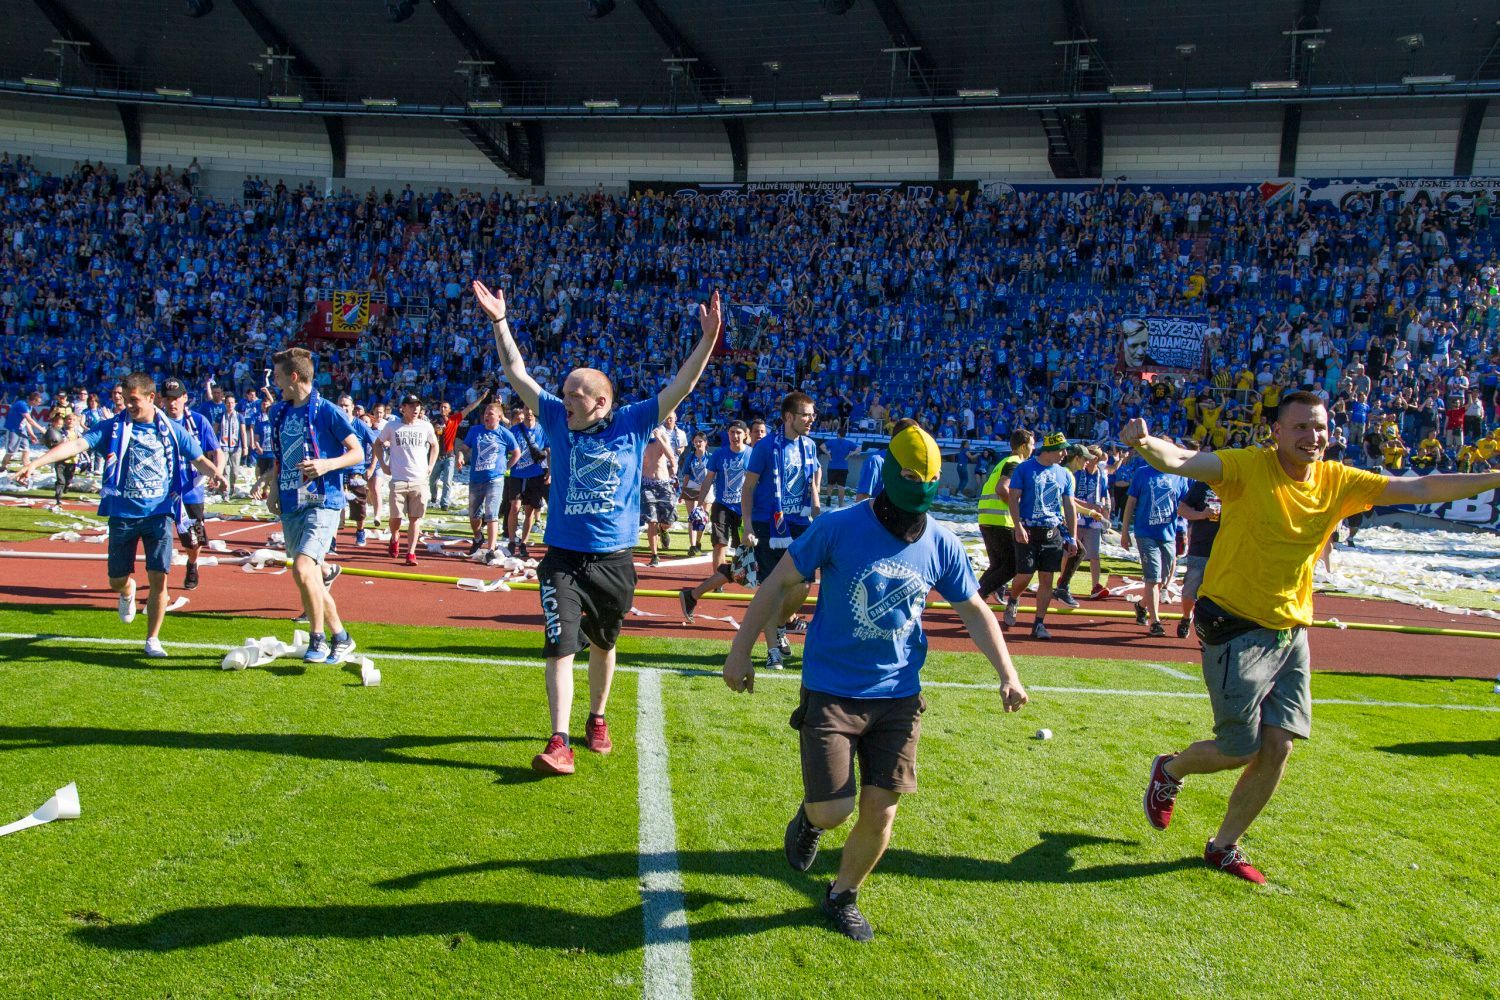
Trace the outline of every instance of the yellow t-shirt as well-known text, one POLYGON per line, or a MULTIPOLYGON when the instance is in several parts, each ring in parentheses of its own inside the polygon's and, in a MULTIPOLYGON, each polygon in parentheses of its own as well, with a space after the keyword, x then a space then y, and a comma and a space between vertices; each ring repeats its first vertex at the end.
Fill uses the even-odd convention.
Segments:
POLYGON ((1273 382, 1267 383, 1262 393, 1261 402, 1266 407, 1278 406, 1282 390, 1280 386, 1273 382))
POLYGON ((1389 482, 1384 476, 1328 461, 1315 462, 1308 482, 1290 480, 1272 448, 1228 449, 1216 453, 1225 470, 1221 481, 1210 483, 1222 502, 1220 525, 1205 572, 1201 592, 1232 613, 1276 630, 1312 624, 1313 567, 1324 545, 1342 519, 1371 507, 1389 482))
POLYGON ((1395 471, 1402 471, 1408 451, 1399 441, 1389 441, 1383 447, 1383 463, 1388 470, 1395 471))
POLYGON ((1483 461, 1487 461, 1495 455, 1500 448, 1492 439, 1481 439, 1475 446, 1478 458, 1483 461))
POLYGON ((1440 456, 1442 452, 1442 443, 1434 437, 1430 437, 1422 440, 1419 444, 1418 451, 1420 455, 1435 457, 1440 456))

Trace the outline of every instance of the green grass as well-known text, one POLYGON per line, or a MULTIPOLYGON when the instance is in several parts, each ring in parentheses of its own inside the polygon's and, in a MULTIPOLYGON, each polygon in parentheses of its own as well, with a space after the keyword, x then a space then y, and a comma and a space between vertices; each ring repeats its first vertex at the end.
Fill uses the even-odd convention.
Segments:
MULTIPOLYGON (((546 725, 539 669, 469 662, 477 657, 539 663, 535 633, 362 625, 356 635, 385 673, 381 688, 360 688, 355 673, 285 661, 237 674, 218 670, 218 652, 174 649, 170 661, 143 661, 133 647, 0 639, 0 823, 26 813, 67 780, 79 782, 84 817, 0 839, 0 996, 639 996, 643 964, 636 847, 635 673, 618 674, 610 713, 617 751, 606 759, 581 752, 575 779, 536 780, 526 765, 546 725), (448 663, 400 662, 400 652, 456 658, 448 663)), ((1048 686, 1198 693, 1200 686, 1128 662, 1026 657, 1020 665, 1034 701, 1020 716, 1001 716, 993 690, 930 686, 921 749, 921 791, 904 801, 890 852, 861 897, 880 937, 861 949, 828 932, 810 907, 820 879, 831 875, 843 834, 832 834, 811 876, 793 874, 780 857, 780 833, 800 794, 794 737, 786 723, 798 691, 794 674, 763 678, 754 696, 731 695, 712 675, 663 678, 673 794, 697 996, 1500 996, 1500 933, 1494 923, 1500 868, 1492 795, 1500 783, 1500 713, 1320 704, 1314 740, 1296 753, 1283 788, 1245 843, 1273 881, 1258 889, 1206 870, 1195 860, 1223 808, 1231 777, 1195 778, 1168 833, 1151 832, 1139 814, 1140 783, 1151 755, 1204 734, 1209 712, 1203 699, 1046 692, 1048 686), (1042 725, 1058 734, 1050 743, 1029 738, 1042 725)), ((1318 674, 1316 698, 1498 706, 1486 683, 1318 674)), ((0 607, 0 632, 140 638, 108 612, 0 607)), ((670 670, 718 670, 725 644, 626 638, 621 663, 670 670)), ((289 623, 190 614, 169 620, 166 641, 229 644, 271 631, 289 638, 289 623)), ((975 655, 934 654, 924 674, 929 681, 986 683, 993 674, 975 655)))

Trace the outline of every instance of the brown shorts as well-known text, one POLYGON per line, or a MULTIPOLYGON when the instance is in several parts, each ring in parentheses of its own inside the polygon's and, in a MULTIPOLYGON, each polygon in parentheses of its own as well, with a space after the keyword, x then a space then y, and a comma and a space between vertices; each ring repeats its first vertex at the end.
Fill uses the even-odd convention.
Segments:
POLYGON ((791 714, 790 725, 799 732, 805 802, 822 802, 855 797, 857 788, 854 763, 857 756, 860 785, 871 785, 900 793, 916 792, 916 751, 920 730, 920 717, 927 705, 920 694, 904 698, 864 699, 843 697, 802 689, 799 707, 791 714))

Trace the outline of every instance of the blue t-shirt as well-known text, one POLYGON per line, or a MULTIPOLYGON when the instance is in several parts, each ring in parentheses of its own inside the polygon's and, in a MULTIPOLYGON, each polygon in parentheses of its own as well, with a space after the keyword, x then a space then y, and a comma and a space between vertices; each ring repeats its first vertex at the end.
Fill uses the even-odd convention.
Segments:
POLYGON ((917 694, 928 643, 920 621, 929 591, 935 589, 948 602, 964 602, 977 591, 977 583, 961 543, 952 532, 929 517, 924 533, 913 543, 905 543, 880 525, 870 504, 860 504, 823 515, 788 549, 798 572, 808 579, 821 572, 820 592, 830 598, 818 601, 803 652, 803 685, 809 689, 836 696, 860 698, 900 698, 917 694))
POLYGON ((5 416, 4 426, 6 430, 15 433, 20 433, 25 421, 25 417, 32 412, 32 407, 24 400, 17 400, 11 404, 5 416))
POLYGON ((746 447, 737 452, 724 445, 709 457, 708 470, 714 474, 714 490, 718 503, 736 513, 741 513, 742 492, 745 471, 753 449, 746 447))
POLYGON ((353 424, 355 433, 364 452, 365 459, 362 465, 358 467, 359 473, 367 478, 371 475, 376 463, 374 452, 374 445, 378 437, 377 431, 363 420, 354 420, 353 424))
MULTIPOLYGON (((155 422, 133 423, 130 439, 125 449, 119 495, 104 496, 101 500, 98 514, 111 517, 138 518, 175 515, 175 504, 172 497, 172 463, 168 448, 155 422)), ((203 455, 198 443, 180 424, 167 418, 166 424, 176 443, 181 462, 192 462, 203 455)), ((115 421, 111 420, 86 431, 82 436, 91 451, 104 455, 108 453, 115 421)), ((123 413, 119 419, 130 420, 123 413)))
POLYGON ((709 466, 709 458, 707 454, 699 455, 694 451, 690 451, 681 458, 679 469, 680 476, 684 485, 689 488, 696 489, 701 485, 709 466))
POLYGON ((500 426, 492 430, 480 425, 474 425, 467 433, 464 443, 470 450, 470 484, 482 484, 507 476, 509 453, 519 447, 507 427, 500 426))
POLYGON ((1010 488, 1021 492, 1019 510, 1021 523, 1026 526, 1052 527, 1065 525, 1064 498, 1075 495, 1074 475, 1060 463, 1045 467, 1034 455, 1020 464, 1011 474, 1010 488))
POLYGON ((882 471, 886 453, 882 450, 866 455, 862 463, 856 494, 865 494, 872 498, 879 495, 883 492, 883 484, 882 471))
POLYGON ((1178 504, 1186 495, 1190 484, 1186 478, 1173 474, 1164 473, 1146 464, 1136 472, 1129 489, 1129 496, 1137 500, 1131 527, 1138 538, 1161 542, 1173 540, 1177 535, 1178 504))
POLYGON ((250 422, 255 437, 256 447, 255 453, 257 458, 274 458, 274 452, 271 439, 271 423, 269 417, 269 410, 259 409, 250 422))
POLYGON ((544 475, 547 471, 546 463, 533 458, 532 449, 541 452, 549 448, 549 438, 541 423, 531 428, 517 422, 511 426, 510 431, 520 450, 520 456, 516 464, 510 470, 510 476, 514 478, 527 479, 544 475))
MULTIPOLYGON (((1096 506, 1102 507, 1108 495, 1108 490, 1103 469, 1099 468, 1091 473, 1085 468, 1074 473, 1075 485, 1075 498, 1096 506)), ((1104 526, 1104 522, 1079 511, 1077 523, 1079 527, 1098 528, 1104 526)))
POLYGON ((549 515, 543 540, 550 547, 593 553, 613 552, 632 547, 640 533, 641 457, 659 418, 659 404, 654 396, 616 409, 606 427, 595 433, 579 433, 568 430, 566 410, 560 398, 544 390, 540 393, 538 418, 551 444, 554 470, 549 489, 549 515))
POLYGON ((827 442, 825 446, 830 456, 829 466, 830 470, 848 470, 848 456, 859 447, 857 443, 847 438, 839 437, 827 442))
POLYGON ((746 471, 759 475, 753 497, 753 517, 757 523, 769 523, 777 509, 775 484, 776 478, 774 462, 779 463, 781 474, 781 511, 789 524, 807 525, 811 522, 812 488, 813 478, 821 467, 817 459, 815 443, 806 435, 789 441, 778 434, 771 434, 754 444, 746 471))
MULTIPOLYGON (((183 421, 178 423, 195 438, 203 454, 220 450, 220 443, 209 420, 203 415, 193 410, 185 410, 183 421)), ((199 475, 194 477, 194 485, 182 498, 184 503, 202 504, 206 501, 205 478, 199 475)))
POLYGON ((337 458, 344 454, 344 440, 356 433, 351 418, 329 400, 320 398, 313 424, 315 449, 309 448, 308 433, 308 403, 296 408, 284 401, 274 403, 268 418, 274 434, 279 426, 279 494, 282 513, 288 513, 302 506, 318 506, 328 509, 341 509, 345 506, 344 481, 348 470, 334 470, 309 483, 308 490, 311 498, 307 504, 299 503, 299 491, 305 483, 297 466, 306 458, 337 458))

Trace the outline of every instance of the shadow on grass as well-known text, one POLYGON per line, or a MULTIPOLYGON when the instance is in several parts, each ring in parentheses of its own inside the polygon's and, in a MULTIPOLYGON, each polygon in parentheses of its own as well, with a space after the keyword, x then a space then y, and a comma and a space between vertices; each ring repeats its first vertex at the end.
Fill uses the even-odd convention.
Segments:
POLYGON ((1410 742, 1375 748, 1383 752, 1412 756, 1433 757, 1464 755, 1471 756, 1500 756, 1500 739, 1486 740, 1446 741, 1430 741, 1410 742))
POLYGON ((440 736, 397 735, 373 737, 270 733, 205 733, 181 731, 112 729, 96 727, 0 726, 0 751, 99 746, 268 753, 319 760, 437 766, 501 773, 508 784, 516 779, 505 776, 513 769, 476 762, 410 755, 402 751, 471 743, 540 742, 533 736, 456 735, 440 736))
MULTIPOLYGON (((73 930, 74 938, 94 947, 133 951, 169 951, 207 946, 248 937, 373 939, 405 936, 456 935, 554 950, 613 954, 641 947, 642 906, 634 906, 609 915, 579 913, 531 903, 453 901, 376 905, 283 906, 239 904, 167 911, 144 923, 86 927, 73 930)), ((1008 861, 935 855, 899 849, 887 853, 879 870, 937 881, 1060 884, 1104 882, 1151 876, 1202 865, 1198 858, 1079 867, 1070 852, 1084 846, 1136 846, 1136 842, 1079 834, 1042 832, 1039 843, 1008 861)), ((807 897, 807 905, 773 914, 717 915, 691 921, 687 933, 694 941, 747 936, 786 926, 823 925, 815 904, 825 882, 787 869, 779 852, 760 850, 680 852, 674 859, 679 870, 701 876, 771 878, 807 897)), ((550 877, 597 880, 638 880, 642 871, 671 866, 673 858, 614 852, 561 858, 500 860, 436 869, 379 882, 377 888, 399 891, 416 889, 434 880, 517 870, 550 877)), ((691 892, 685 895, 687 910, 696 911, 710 905, 739 906, 753 901, 743 898, 691 892)), ((682 931, 663 926, 659 935, 671 941, 682 931)))

